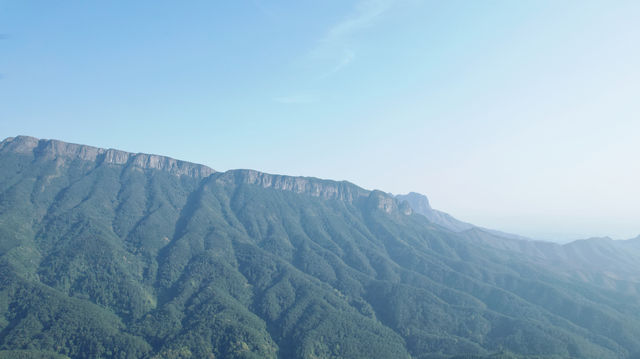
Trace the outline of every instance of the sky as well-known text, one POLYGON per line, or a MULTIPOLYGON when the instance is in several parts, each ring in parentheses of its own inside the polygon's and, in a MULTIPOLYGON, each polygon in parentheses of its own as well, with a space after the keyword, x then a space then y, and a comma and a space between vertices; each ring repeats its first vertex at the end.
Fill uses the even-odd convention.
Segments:
POLYGON ((540 239, 560 241, 597 236, 625 239, 640 235, 640 1, 512 0, 457 1, 385 0, 102 1, 0 0, 0 138, 27 135, 134 152, 154 153, 203 164, 220 171, 246 167, 266 172, 352 181, 365 188, 395 193, 419 192, 427 195, 433 207, 475 224, 540 239))

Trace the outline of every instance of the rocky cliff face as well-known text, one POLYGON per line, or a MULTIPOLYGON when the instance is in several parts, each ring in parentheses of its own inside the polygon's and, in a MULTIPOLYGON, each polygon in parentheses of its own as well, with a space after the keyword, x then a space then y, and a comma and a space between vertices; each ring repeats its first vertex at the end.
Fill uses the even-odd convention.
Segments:
POLYGON ((221 173, 203 165, 178 160, 163 156, 139 153, 133 153, 112 149, 106 149, 83 145, 68 143, 56 140, 39 139, 27 136, 9 137, 0 143, 0 153, 12 152, 31 156, 35 158, 55 161, 60 165, 77 160, 96 162, 96 166, 104 163, 144 169, 155 169, 169 172, 178 176, 188 176, 196 178, 204 178, 216 173, 216 181, 220 183, 233 184, 251 184, 273 189, 306 194, 315 197, 353 202, 361 198, 373 197, 378 207, 388 213, 399 210, 403 213, 408 215, 412 212, 408 205, 401 205, 400 201, 385 193, 378 191, 371 192, 346 181, 338 181, 326 180, 310 177, 300 177, 268 174, 253 170, 231 170, 221 173))
POLYGON ((206 166, 162 156, 139 153, 132 153, 111 149, 106 149, 70 143, 54 140, 41 139, 25 136, 9 137, 0 143, 0 153, 11 152, 29 155, 39 158, 54 160, 61 164, 67 161, 79 160, 90 161, 100 164, 104 163, 131 166, 142 169, 156 169, 166 171, 179 176, 183 175, 198 178, 204 178, 216 172, 212 169, 206 166))
POLYGON ((304 193, 316 197, 320 197, 330 199, 337 199, 352 202, 360 197, 369 195, 370 191, 365 190, 351 183, 344 181, 336 181, 326 180, 310 177, 298 177, 268 174, 253 170, 231 170, 226 172, 216 179, 223 183, 242 183, 258 185, 264 188, 270 188, 298 193, 304 193))

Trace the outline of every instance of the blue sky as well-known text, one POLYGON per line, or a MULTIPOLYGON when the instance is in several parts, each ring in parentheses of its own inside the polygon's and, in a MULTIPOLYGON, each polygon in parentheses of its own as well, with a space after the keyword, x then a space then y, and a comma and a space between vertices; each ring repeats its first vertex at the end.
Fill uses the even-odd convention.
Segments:
POLYGON ((23 134, 138 152, 157 153, 208 165, 214 169, 251 168, 268 172, 349 180, 364 187, 396 193, 415 191, 427 194, 433 206, 473 223, 542 239, 561 240, 608 235, 618 239, 640 235, 640 100, 640 1, 453 1, 388 0, 336 1, 105 1, 0 1, 0 138, 23 134))

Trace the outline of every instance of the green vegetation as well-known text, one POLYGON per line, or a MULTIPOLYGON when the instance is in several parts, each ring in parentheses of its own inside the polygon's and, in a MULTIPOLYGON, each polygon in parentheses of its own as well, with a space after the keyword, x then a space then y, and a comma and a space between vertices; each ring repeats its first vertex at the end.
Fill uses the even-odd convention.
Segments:
POLYGON ((636 267, 620 270, 613 285, 599 276, 579 275, 589 272, 572 261, 570 265, 542 254, 543 249, 486 234, 451 232, 407 211, 403 205, 380 191, 368 192, 346 183, 308 179, 308 186, 301 188, 294 178, 257 179, 252 171, 232 171, 204 177, 178 175, 162 169, 110 163, 99 156, 93 161, 52 149, 42 142, 32 151, 19 151, 0 146, 0 358, 461 358, 632 358, 640 352, 640 286, 631 275, 636 267))

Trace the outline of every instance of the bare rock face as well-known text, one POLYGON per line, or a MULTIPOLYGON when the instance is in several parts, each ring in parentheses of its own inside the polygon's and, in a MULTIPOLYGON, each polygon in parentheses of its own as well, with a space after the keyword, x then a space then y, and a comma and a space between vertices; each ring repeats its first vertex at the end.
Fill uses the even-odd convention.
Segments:
POLYGON ((370 207, 388 213, 396 213, 405 215, 409 215, 413 214, 413 210, 409 204, 404 201, 399 201, 390 194, 377 190, 370 191, 346 181, 338 181, 326 180, 310 177, 298 177, 279 175, 274 175, 252 170, 240 169, 242 170, 231 170, 219 175, 216 179, 217 183, 235 185, 243 183, 248 184, 257 185, 262 187, 308 195, 328 199, 334 199, 352 203, 361 199, 366 201, 370 207))
POLYGON ((382 211, 386 213, 391 213, 398 212, 398 210, 405 214, 411 214, 410 210, 408 211, 405 205, 400 206, 401 203, 396 199, 390 195, 384 192, 378 190, 374 190, 369 194, 368 198, 368 202, 370 207, 382 211))
POLYGON ((102 163, 132 166, 142 169, 153 169, 162 170, 180 176, 184 175, 199 178, 204 178, 216 172, 212 169, 206 166, 178 160, 167 157, 140 153, 136 154, 112 149, 105 149, 53 140, 39 139, 26 136, 9 137, 0 143, 0 152, 11 152, 25 154, 31 154, 39 158, 54 160, 60 164, 66 161, 81 160, 102 163))
POLYGON ((35 138, 26 136, 19 136, 17 137, 10 137, 6 139, 0 143, 0 151, 5 152, 9 152, 20 153, 25 154, 32 153, 34 149, 38 146, 39 140, 35 138))
POLYGON ((234 170, 226 172, 217 179, 220 183, 242 183, 258 185, 264 188, 270 188, 298 193, 304 193, 316 197, 320 197, 328 199, 337 199, 351 202, 363 196, 367 196, 370 192, 346 181, 339 181, 323 180, 311 177, 298 177, 268 174, 252 170, 246 170, 234 170))
POLYGON ((371 195, 374 197, 376 202, 377 208, 387 213, 390 213, 397 210, 397 201, 390 197, 384 193, 377 191, 371 195))

